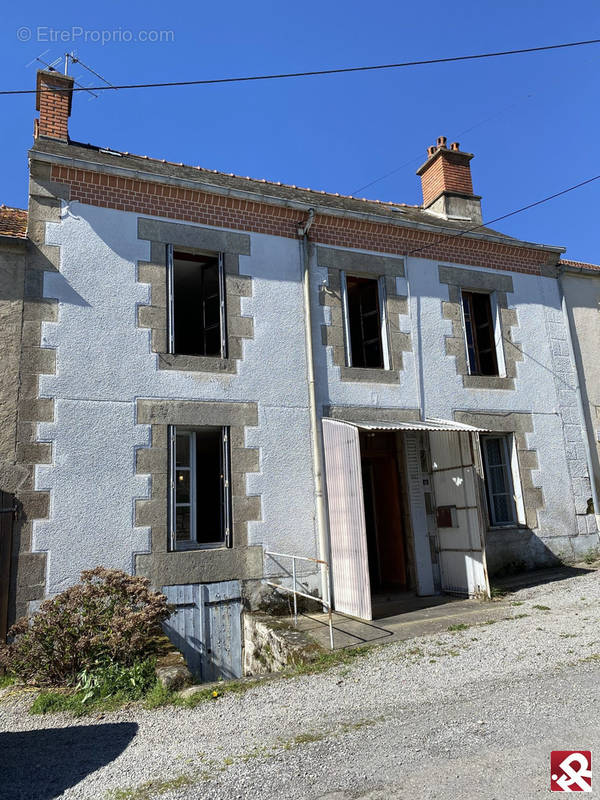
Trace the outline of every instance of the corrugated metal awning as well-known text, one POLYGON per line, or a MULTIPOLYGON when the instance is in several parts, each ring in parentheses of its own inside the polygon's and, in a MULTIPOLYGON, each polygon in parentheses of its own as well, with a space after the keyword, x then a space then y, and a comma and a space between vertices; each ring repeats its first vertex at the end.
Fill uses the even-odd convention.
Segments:
POLYGON ((373 431, 458 431, 476 433, 489 432, 489 429, 480 428, 454 421, 437 419, 431 419, 420 421, 384 421, 378 422, 345 420, 338 419, 334 421, 344 422, 354 426, 362 430, 373 431))

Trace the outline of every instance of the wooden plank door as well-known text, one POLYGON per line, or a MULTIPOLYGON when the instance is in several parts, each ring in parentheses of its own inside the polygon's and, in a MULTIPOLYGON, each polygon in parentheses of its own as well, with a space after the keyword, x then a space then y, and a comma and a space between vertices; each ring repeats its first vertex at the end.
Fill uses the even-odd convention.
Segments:
POLYGON ((372 620, 371 594, 361 464, 361 456, 358 429, 354 426, 337 420, 323 419, 323 435, 331 544, 331 562, 332 582, 335 608, 341 612, 361 619, 372 620))
POLYGON ((447 432, 429 432, 432 467, 432 476, 436 506, 450 506, 455 508, 454 524, 450 527, 438 527, 439 550, 442 590, 449 593, 472 596, 482 594, 490 597, 490 591, 486 563, 482 520, 478 503, 478 496, 472 445, 469 433, 451 431, 447 432))
POLYGON ((242 673, 241 651, 242 647, 241 620, 242 606, 239 580, 218 583, 163 586, 162 590, 174 610, 171 616, 162 626, 173 644, 183 655, 190 670, 196 679, 202 682, 240 677, 242 673))

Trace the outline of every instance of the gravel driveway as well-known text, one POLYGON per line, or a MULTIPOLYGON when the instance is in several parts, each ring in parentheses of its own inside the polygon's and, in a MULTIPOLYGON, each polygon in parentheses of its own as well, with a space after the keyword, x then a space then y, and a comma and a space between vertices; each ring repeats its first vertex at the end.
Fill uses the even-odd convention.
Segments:
POLYGON ((272 681, 238 696, 226 696, 193 709, 131 710, 75 720, 66 716, 32 717, 22 697, 5 697, 0 706, 0 796, 6 800, 48 800, 55 797, 133 800, 191 798, 278 798, 328 800, 409 798, 418 800, 535 798, 548 794, 550 749, 587 749, 600 758, 599 702, 600 662, 600 580, 597 572, 590 572, 570 579, 514 592, 504 603, 507 619, 375 648, 348 667, 338 667, 327 673, 272 681))

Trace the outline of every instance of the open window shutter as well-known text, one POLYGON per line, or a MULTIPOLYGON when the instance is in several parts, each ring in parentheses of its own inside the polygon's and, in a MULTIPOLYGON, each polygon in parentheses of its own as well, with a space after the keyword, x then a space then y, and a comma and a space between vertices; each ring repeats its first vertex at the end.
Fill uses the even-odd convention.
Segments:
POLYGON ((171 551, 175 551, 176 539, 176 508, 175 485, 175 476, 176 472, 175 463, 175 426, 169 425, 167 430, 169 469, 168 523, 169 544, 171 551))
POLYGON ((443 591, 454 594, 473 596, 479 594, 490 595, 485 555, 482 520, 478 502, 475 467, 469 433, 432 431, 429 435, 432 466, 432 475, 436 506, 456 506, 456 525, 452 527, 438 527, 440 568, 443 591))
POLYGON ((222 430, 222 493, 223 515, 223 529, 226 548, 232 546, 232 535, 231 512, 230 498, 231 494, 230 489, 230 472, 229 439, 229 428, 225 426, 222 430))
POLYGON ((359 433, 355 426, 335 420, 323 419, 323 435, 330 528, 332 581, 335 607, 339 611, 361 619, 372 619, 371 595, 366 534, 359 433))
POLYGON ((228 358, 227 345, 226 305, 226 283, 224 271, 224 257, 223 253, 219 253, 219 291, 220 313, 221 351, 221 358, 228 358))
POLYGON ((167 322, 168 328, 167 332, 168 346, 168 353, 175 353, 174 332, 174 276, 173 253, 173 244, 166 245, 167 277, 167 322))

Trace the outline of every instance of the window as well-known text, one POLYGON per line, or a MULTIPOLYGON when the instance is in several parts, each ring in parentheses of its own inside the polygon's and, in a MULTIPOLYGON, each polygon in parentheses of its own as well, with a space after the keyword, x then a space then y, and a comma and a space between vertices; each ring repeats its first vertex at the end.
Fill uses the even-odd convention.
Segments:
POLYGON ((513 478, 513 436, 482 436, 481 441, 489 514, 491 524, 496 526, 513 525, 517 522, 517 511, 515 491, 515 486, 518 486, 518 474, 513 478))
POLYGON ((188 430, 171 427, 170 432, 171 495, 170 502, 170 533, 171 549, 186 549, 205 546, 231 545, 230 524, 228 428, 204 428, 197 430, 188 430))
POLYGON ((385 361, 382 316, 382 290, 379 280, 347 275, 345 281, 344 299, 348 365, 353 367, 372 368, 385 368, 385 361))
POLYGON ((482 375, 495 376, 499 375, 494 332, 494 324, 491 305, 491 298, 489 294, 466 291, 462 291, 462 300, 466 345, 468 357, 469 371, 470 375, 482 375))
POLYGON ((226 348, 223 264, 222 254, 207 254, 176 249, 169 245, 169 352, 177 354, 218 357, 223 358, 227 357, 226 348))

